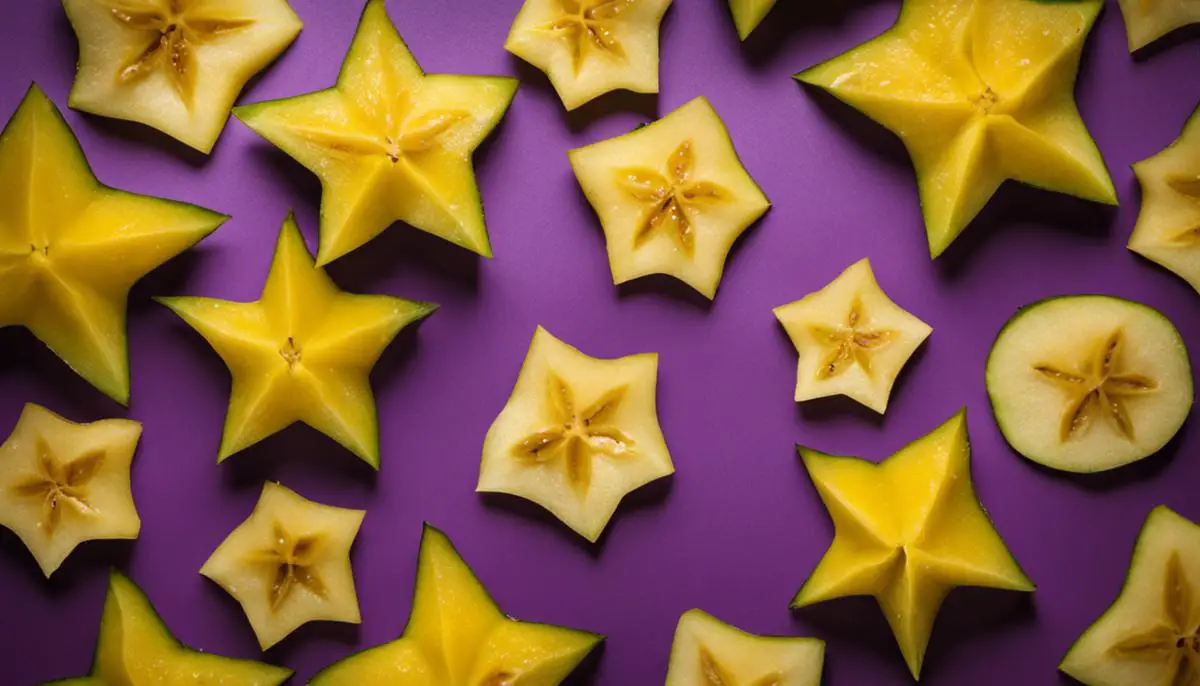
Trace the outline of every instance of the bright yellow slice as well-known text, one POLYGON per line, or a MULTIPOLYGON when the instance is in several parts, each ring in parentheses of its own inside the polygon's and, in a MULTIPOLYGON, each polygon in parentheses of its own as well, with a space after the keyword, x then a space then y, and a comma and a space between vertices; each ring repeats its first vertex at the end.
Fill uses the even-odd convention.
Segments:
POLYGON ((1133 52, 1177 30, 1189 25, 1200 23, 1200 4, 1193 0, 1118 0, 1125 21, 1129 50, 1133 52))
POLYGON ((825 649, 824 642, 818 639, 777 636, 759 636, 746 633, 696 608, 682 614, 677 627, 665 686, 820 686, 825 649))
POLYGON ((760 24, 775 5, 776 0, 729 0, 729 4, 740 39, 744 41, 760 24))

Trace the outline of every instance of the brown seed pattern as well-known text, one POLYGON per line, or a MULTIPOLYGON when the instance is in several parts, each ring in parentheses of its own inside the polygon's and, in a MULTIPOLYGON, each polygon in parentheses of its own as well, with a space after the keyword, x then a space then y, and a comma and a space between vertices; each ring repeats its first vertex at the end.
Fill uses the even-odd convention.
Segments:
POLYGON ((36 472, 19 481, 11 487, 14 494, 20 497, 41 500, 42 515, 39 523, 42 531, 47 537, 52 537, 60 526, 64 512, 69 511, 79 515, 90 516, 98 513, 87 500, 87 487, 102 468, 107 453, 102 450, 90 451, 71 461, 65 463, 54 454, 45 440, 39 436, 36 441, 38 464, 36 472))
POLYGON ((1200 615, 1194 609, 1194 592, 1178 552, 1172 551, 1165 569, 1162 596, 1163 619, 1154 626, 1132 633, 1109 648, 1109 654, 1125 659, 1166 663, 1172 676, 1170 686, 1194 686, 1200 683, 1200 615))
MULTIPOLYGON (((706 647, 701 646, 699 651, 700 671, 703 681, 699 686, 739 686, 738 682, 732 676, 715 658, 711 652, 706 647)), ((777 672, 771 672, 751 682, 746 686, 780 686, 783 677, 777 672)))
POLYGON ((897 337, 897 332, 884 329, 872 329, 864 326, 865 316, 864 306, 859 298, 854 298, 844 324, 835 328, 816 325, 810 327, 810 335, 827 350, 817 369, 816 376, 820 381, 838 376, 854 365, 860 367, 868 377, 872 377, 872 355, 892 343, 897 337))
POLYGON ((543 30, 552 32, 566 41, 570 47, 574 68, 577 74, 590 54, 604 54, 623 59, 626 53, 613 33, 614 25, 620 21, 620 15, 639 0, 558 0, 561 13, 558 19, 542 27, 543 30))
POLYGON ((269 544, 252 555, 252 560, 266 568, 270 581, 268 599, 271 610, 276 611, 296 591, 303 588, 319 598, 326 598, 327 591, 315 568, 324 556, 324 540, 320 534, 293 535, 282 523, 277 521, 272 526, 272 539, 269 544))

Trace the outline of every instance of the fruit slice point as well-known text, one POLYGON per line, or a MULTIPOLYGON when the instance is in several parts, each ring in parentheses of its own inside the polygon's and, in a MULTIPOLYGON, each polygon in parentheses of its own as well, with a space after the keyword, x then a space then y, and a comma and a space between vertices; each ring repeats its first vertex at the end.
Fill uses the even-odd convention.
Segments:
POLYGON ((1200 108, 1190 117, 1178 139, 1159 153, 1132 166, 1142 188, 1142 202, 1137 221, 1128 244, 1129 249, 1171 270, 1200 292, 1200 108))

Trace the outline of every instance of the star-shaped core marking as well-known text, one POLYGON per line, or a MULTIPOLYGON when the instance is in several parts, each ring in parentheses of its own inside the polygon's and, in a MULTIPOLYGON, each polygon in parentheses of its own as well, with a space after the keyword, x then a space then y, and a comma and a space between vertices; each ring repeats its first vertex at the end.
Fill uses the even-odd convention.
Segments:
MULTIPOLYGON (((703 676, 704 682, 696 686, 742 686, 716 659, 706 647, 701 646, 699 650, 700 672, 703 676)), ((782 686, 782 675, 772 672, 744 685, 747 686, 782 686)))
POLYGON ((543 28, 558 33, 571 47, 574 68, 577 74, 584 62, 592 52, 605 53, 618 58, 624 58, 626 53, 611 29, 623 11, 639 0, 557 0, 562 13, 560 17, 543 28))
POLYGON ((319 535, 294 535, 280 521, 273 523, 271 544, 253 553, 252 560, 264 567, 271 581, 269 585, 269 606, 274 612, 301 586, 320 598, 326 598, 326 589, 315 567, 325 553, 323 546, 323 538, 319 535))
POLYGON ((863 318, 863 306, 861 300, 857 298, 852 303, 845 324, 836 328, 830 328, 819 325, 810 326, 810 333, 816 341, 827 349, 816 373, 817 379, 828 379, 839 375, 852 365, 858 365, 869 378, 872 374, 871 357, 873 352, 888 345, 898 334, 894 331, 883 329, 875 330, 862 327, 860 323, 863 318))
POLYGON ((1067 402, 1061 423, 1060 440, 1064 442, 1083 435, 1088 431, 1096 415, 1109 422, 1122 436, 1131 441, 1135 439, 1135 428, 1130 418, 1126 404, 1130 399, 1153 393, 1157 388, 1157 382, 1143 375, 1124 370, 1122 360, 1123 332, 1119 328, 1097 344, 1091 356, 1073 369, 1067 369, 1047 363, 1035 365, 1034 370, 1066 392, 1067 402))
POLYGON ((96 516, 97 512, 88 502, 88 486, 103 465, 106 454, 104 450, 90 451, 70 461, 64 461, 54 454, 43 437, 37 436, 36 445, 38 471, 15 484, 12 488, 16 495, 25 498, 41 500, 42 506, 42 516, 38 526, 47 537, 52 537, 57 531, 65 510, 79 516, 96 516))
POLYGON ((1108 653, 1116 657, 1141 661, 1164 661, 1170 664, 1169 672, 1172 676, 1168 686, 1193 686, 1200 682, 1200 615, 1194 609, 1195 592, 1177 551, 1172 551, 1167 562, 1162 592, 1163 622, 1137 631, 1111 646, 1108 653))

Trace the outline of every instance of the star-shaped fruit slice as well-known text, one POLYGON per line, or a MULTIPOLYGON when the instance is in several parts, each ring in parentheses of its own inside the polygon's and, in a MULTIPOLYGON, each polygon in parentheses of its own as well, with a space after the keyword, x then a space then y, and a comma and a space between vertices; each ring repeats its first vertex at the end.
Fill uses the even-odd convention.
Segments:
POLYGON ((886 411, 892 388, 899 373, 915 351, 932 332, 931 327, 893 302, 878 285, 868 259, 864 258, 848 268, 826 287, 797 301, 775 308, 774 313, 787 332, 799 354, 795 400, 799 402, 834 395, 844 395, 882 414, 886 411))
POLYGON ((401 638, 359 653, 327 667, 313 678, 309 686, 431 686, 435 684, 467 684, 483 686, 518 685, 557 686, 603 640, 603 636, 564 627, 518 621, 504 614, 443 532, 426 525, 422 536, 412 609, 406 630, 401 638))
POLYGON ((263 649, 273 646, 301 626, 311 621, 331 621, 358 624, 361 620, 349 556, 365 512, 315 503, 276 483, 267 482, 252 514, 229 535, 201 568, 200 573, 216 582, 240 603, 263 649))
POLYGON ((319 177, 323 186, 318 266, 326 264, 363 245, 399 220, 489 258, 491 253, 482 204, 472 165, 472 153, 504 116, 518 84, 514 78, 424 74, 390 21, 383 0, 369 0, 334 88, 289 98, 238 107, 235 116, 319 177))
POLYGON ((299 33, 303 25, 285 0, 62 0, 79 43, 80 55, 75 82, 70 93, 70 107, 81 111, 146 124, 202 152, 210 152, 222 130, 233 105, 245 84, 283 52, 299 33))
POLYGON ((1059 669, 1087 686, 1189 686, 1200 682, 1200 527, 1164 506, 1158 506, 1150 513, 1137 539, 1125 582, 1117 599, 1076 641, 1062 661, 1059 669))
POLYGON ((673 0, 525 0, 510 30, 505 49, 541 70, 547 75, 567 110, 573 110, 603 94, 622 89, 640 93, 657 93, 659 89, 659 30, 662 19, 673 0))
POLYGON ((855 458, 829 455, 801 447, 797 449, 835 525, 834 542, 791 603, 794 609, 841 597, 870 595, 876 598, 887 619, 914 678, 919 676, 936 615, 945 597, 954 587, 971 586, 1030 592, 1035 589, 1001 539, 975 495, 970 472, 970 450, 964 410, 939 427, 878 464, 855 458))
POLYGON ((50 99, 34 84, 0 135, 0 326, 24 326, 88 382, 121 404, 128 404, 130 383, 125 322, 128 291, 141 277, 213 232, 227 217, 195 206, 126 192, 104 186, 94 176, 72 132, 50 99))
POLYGON ((580 185, 599 218, 606 237, 610 266, 616 285, 656 272, 676 277, 710 299, 715 296, 728 254, 736 239, 768 209, 771 204, 741 164, 726 127, 706 99, 700 96, 655 122, 624 135, 570 151, 568 156, 580 185))
POLYGON ((820 686, 825 647, 820 639, 777 636, 760 636, 746 633, 697 608, 682 614, 677 627, 665 686, 820 686))
POLYGON ((598 539, 623 498, 633 490, 675 472, 658 422, 656 408, 657 354, 650 353, 611 359, 593 358, 554 337, 542 327, 537 328, 510 399, 486 434, 477 491, 505 493, 528 499, 544 507, 573 530, 593 543, 598 539))
POLYGON ((760 24, 775 5, 776 0, 729 0, 729 4, 740 39, 744 41, 760 24))
POLYGON ((1002 183, 1008 179, 1102 203, 1117 204, 1115 190, 1099 152, 1077 110, 1072 93, 1083 45, 1104 1, 1042 2, 1027 0, 906 0, 896 25, 877 38, 797 75, 799 81, 824 89, 898 135, 906 145, 916 170, 931 256, 938 257, 981 210, 1002 183))
POLYGON ((130 466, 141 432, 141 425, 133 420, 110 419, 84 424, 73 423, 37 404, 26 404, 11 435, 0 446, 0 525, 10 529, 25 543, 45 575, 49 577, 78 545, 86 541, 104 539, 135 539, 140 531, 140 520, 131 494, 130 466))
POLYGON ((1193 0, 1117 0, 1124 18, 1130 52, 1134 52, 1183 27, 1200 23, 1200 6, 1193 0))
POLYGON ((437 306, 383 295, 359 295, 341 291, 322 268, 315 266, 292 214, 283 224, 261 299, 247 304, 200 297, 175 297, 159 299, 207 340, 230 369, 233 383, 218 462, 299 421, 326 434, 372 466, 379 467, 378 420, 368 375, 385 348, 404 327, 431 314, 437 306))

